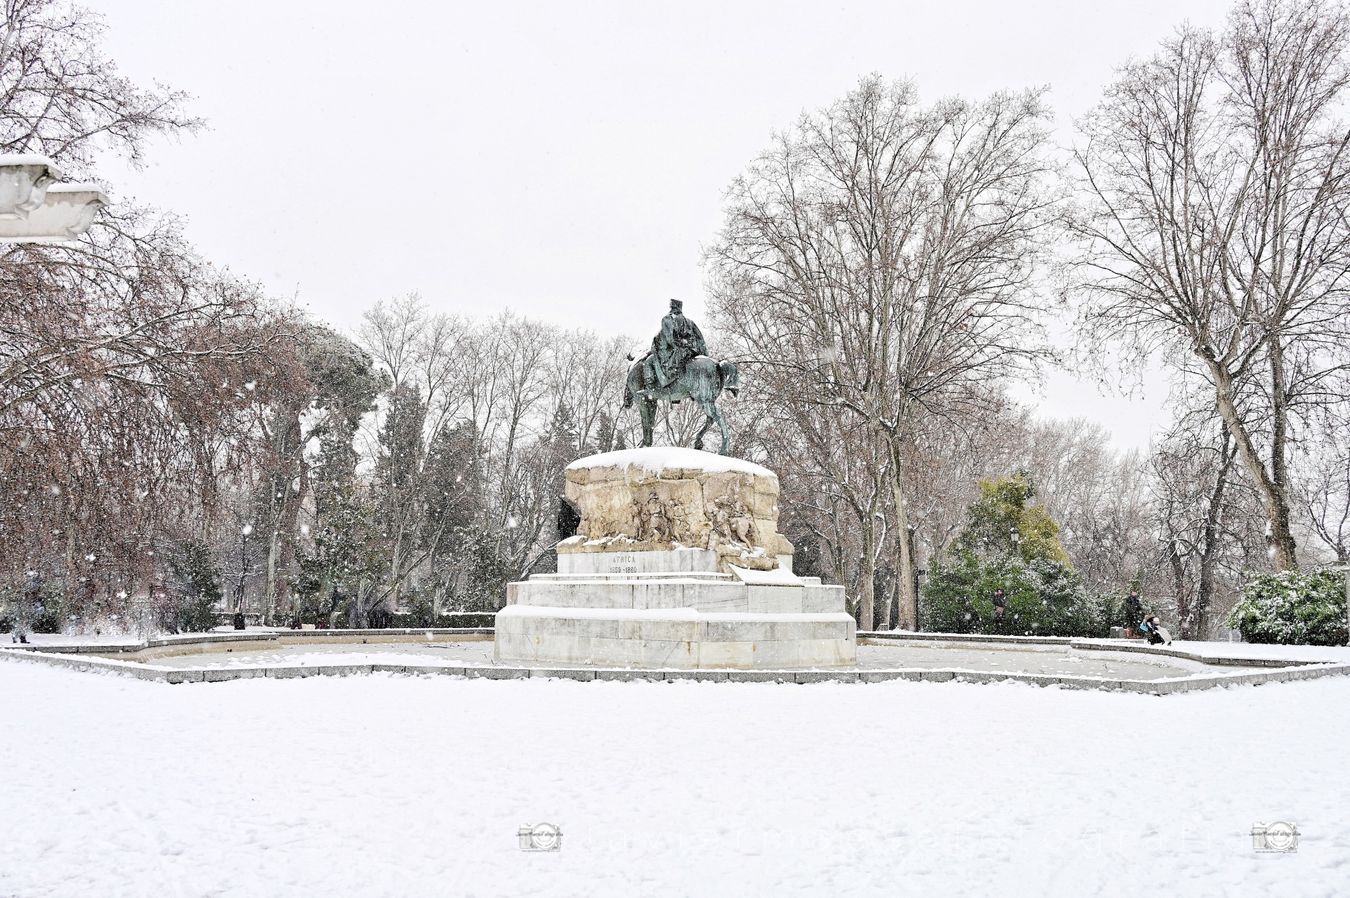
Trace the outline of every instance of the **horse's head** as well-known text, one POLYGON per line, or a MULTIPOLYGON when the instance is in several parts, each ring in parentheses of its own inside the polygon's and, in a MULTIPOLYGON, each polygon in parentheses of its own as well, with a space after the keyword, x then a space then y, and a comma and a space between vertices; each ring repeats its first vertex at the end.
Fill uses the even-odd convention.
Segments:
POLYGON ((737 367, 733 361, 725 360, 720 362, 718 366, 722 381, 722 389, 734 398, 738 395, 739 385, 739 375, 737 367))

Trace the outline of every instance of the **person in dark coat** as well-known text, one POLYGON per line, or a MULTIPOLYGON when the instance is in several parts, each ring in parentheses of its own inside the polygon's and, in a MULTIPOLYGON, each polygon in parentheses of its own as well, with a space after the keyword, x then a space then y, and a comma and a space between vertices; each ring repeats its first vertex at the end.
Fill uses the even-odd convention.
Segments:
POLYGON ((1002 631, 1005 627, 1007 611, 1007 601, 1005 593, 1002 588, 996 588, 991 598, 994 607, 993 612, 993 619, 996 630, 1002 631))
POLYGON ((1135 638, 1138 634, 1138 627, 1143 618, 1142 604, 1137 590, 1132 590, 1125 601, 1125 638, 1135 638))

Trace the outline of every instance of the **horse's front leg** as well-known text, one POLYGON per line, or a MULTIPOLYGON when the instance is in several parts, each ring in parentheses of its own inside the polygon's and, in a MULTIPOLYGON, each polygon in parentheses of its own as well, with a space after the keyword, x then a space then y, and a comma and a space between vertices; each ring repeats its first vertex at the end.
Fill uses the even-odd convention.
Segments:
POLYGON ((642 429, 642 447, 649 447, 653 446, 653 437, 656 403, 653 399, 642 398, 640 405, 640 417, 642 429))
POLYGON ((728 424, 725 418, 714 402, 712 405, 713 414, 718 425, 721 431, 722 439, 720 454, 724 456, 729 455, 730 441, 730 432, 728 424))
POLYGON ((701 408, 705 414, 705 421, 701 429, 697 434, 693 444, 695 449, 702 450, 704 443, 704 438, 714 421, 712 414, 707 403, 700 403, 701 408))

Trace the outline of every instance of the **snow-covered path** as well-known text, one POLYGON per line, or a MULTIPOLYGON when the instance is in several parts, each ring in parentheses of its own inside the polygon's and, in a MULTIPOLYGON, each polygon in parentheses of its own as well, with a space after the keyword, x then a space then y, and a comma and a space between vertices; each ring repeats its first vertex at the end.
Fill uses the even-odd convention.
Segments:
POLYGON ((892 682, 870 685, 821 685, 463 680, 382 675, 171 686, 0 661, 0 896, 571 896, 723 895, 1050 896, 1337 896, 1350 890, 1350 677, 1155 697, 1005 685, 892 682), (1296 855, 1258 855, 1251 850, 1253 822, 1294 821, 1304 835, 1296 855), (558 853, 521 853, 516 828, 540 821, 557 823, 565 835, 558 853))

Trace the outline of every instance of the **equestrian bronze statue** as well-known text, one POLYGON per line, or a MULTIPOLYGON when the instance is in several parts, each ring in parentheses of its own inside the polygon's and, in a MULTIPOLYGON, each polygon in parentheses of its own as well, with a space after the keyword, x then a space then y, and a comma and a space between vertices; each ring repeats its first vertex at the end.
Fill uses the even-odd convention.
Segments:
POLYGON ((714 422, 721 429, 721 455, 729 454, 730 429, 716 402, 723 391, 734 397, 738 390, 738 370, 734 363, 727 360, 720 361, 709 358, 703 336, 697 325, 683 315, 681 301, 671 299, 669 312, 663 319, 660 331, 652 341, 652 350, 636 359, 632 356, 625 387, 623 407, 628 408, 637 400, 642 426, 642 447, 652 446, 657 400, 675 403, 688 399, 696 403, 707 418, 693 445, 702 450, 704 437, 714 422))

